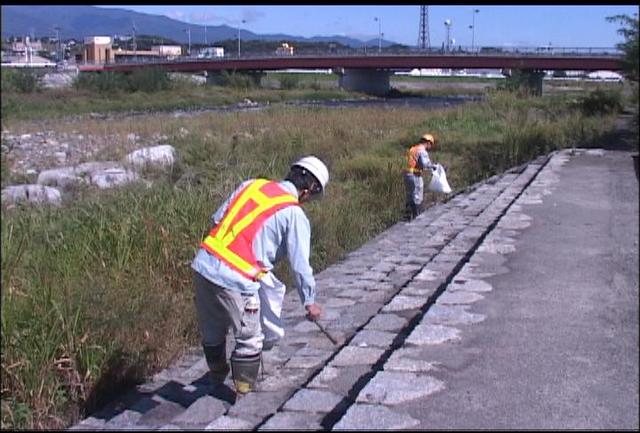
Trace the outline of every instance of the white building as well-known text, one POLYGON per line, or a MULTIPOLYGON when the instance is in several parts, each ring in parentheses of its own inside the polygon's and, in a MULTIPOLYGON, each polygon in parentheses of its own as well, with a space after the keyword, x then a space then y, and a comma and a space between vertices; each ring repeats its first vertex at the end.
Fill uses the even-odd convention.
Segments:
POLYGON ((198 58, 220 58, 224 57, 224 47, 206 47, 202 49, 201 49, 198 55, 198 58))
POLYGON ((625 79, 622 75, 616 72, 608 71, 595 71, 587 74, 587 80, 606 81, 621 82, 625 79))
POLYGON ((151 47, 151 51, 155 51, 161 56, 165 56, 169 57, 174 56, 174 57, 181 56, 182 52, 182 49, 180 45, 156 45, 151 47))

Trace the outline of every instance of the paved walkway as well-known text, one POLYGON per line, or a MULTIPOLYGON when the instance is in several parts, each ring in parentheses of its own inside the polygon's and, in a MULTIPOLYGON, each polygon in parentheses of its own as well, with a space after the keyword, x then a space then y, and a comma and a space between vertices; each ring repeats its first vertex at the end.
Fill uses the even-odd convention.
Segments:
POLYGON ((296 294, 289 294, 284 305, 287 334, 276 348, 264 353, 264 376, 259 379, 257 391, 235 401, 229 377, 225 386, 213 388, 209 385, 206 364, 200 349, 71 429, 285 430, 290 429, 332 430, 351 429, 638 429, 638 185, 630 152, 576 149, 560 151, 476 185, 443 204, 431 208, 410 223, 397 224, 318 275, 318 300, 324 307, 323 325, 339 341, 336 346, 311 323, 304 319, 296 294))

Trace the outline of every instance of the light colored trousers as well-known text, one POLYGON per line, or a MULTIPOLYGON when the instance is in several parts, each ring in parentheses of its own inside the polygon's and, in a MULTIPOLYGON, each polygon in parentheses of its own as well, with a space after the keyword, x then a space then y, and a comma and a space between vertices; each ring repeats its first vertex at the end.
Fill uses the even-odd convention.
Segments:
POLYGON ((412 203, 416 205, 420 205, 423 201, 424 189, 424 180, 422 176, 416 176, 410 173, 404 173, 404 178, 406 197, 406 204, 412 203))
POLYGON ((193 277, 198 324, 204 346, 217 346, 226 341, 226 336, 231 328, 235 339, 235 353, 240 356, 250 356, 261 352, 263 348, 267 349, 284 336, 284 329, 281 320, 282 307, 286 288, 272 273, 268 273, 261 281, 261 286, 257 296, 252 294, 245 294, 216 285, 195 271, 193 277), (253 303, 258 305, 257 311, 253 312, 247 311, 245 307, 253 303))

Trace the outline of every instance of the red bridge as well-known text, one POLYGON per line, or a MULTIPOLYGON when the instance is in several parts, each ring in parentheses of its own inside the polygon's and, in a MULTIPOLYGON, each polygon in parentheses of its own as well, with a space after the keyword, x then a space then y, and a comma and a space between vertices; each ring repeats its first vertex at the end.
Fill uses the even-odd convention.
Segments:
POLYGON ((128 72, 151 67, 160 68, 172 72, 187 72, 196 73, 206 71, 213 81, 218 73, 225 70, 255 72, 274 70, 301 69, 332 69, 340 74, 340 87, 353 90, 382 95, 389 91, 389 77, 392 72, 415 69, 447 68, 452 69, 485 69, 562 70, 600 70, 619 71, 623 68, 622 56, 609 54, 549 54, 511 52, 494 54, 468 53, 427 54, 405 53, 401 54, 345 55, 254 57, 227 57, 212 59, 199 59, 187 58, 171 61, 159 61, 155 58, 151 61, 92 65, 87 64, 79 67, 80 72, 96 72, 107 71, 128 72))
POLYGON ((533 55, 527 54, 479 55, 437 55, 401 54, 394 55, 313 56, 263 57, 206 59, 193 59, 189 58, 171 61, 148 61, 137 63, 124 63, 92 65, 88 64, 79 67, 79 71, 108 71, 131 72, 139 68, 157 67, 174 72, 189 72, 235 70, 255 71, 297 69, 331 69, 329 68, 408 70, 416 68, 490 69, 529 69, 552 70, 605 70, 618 71, 622 69, 622 57, 613 55, 533 55))

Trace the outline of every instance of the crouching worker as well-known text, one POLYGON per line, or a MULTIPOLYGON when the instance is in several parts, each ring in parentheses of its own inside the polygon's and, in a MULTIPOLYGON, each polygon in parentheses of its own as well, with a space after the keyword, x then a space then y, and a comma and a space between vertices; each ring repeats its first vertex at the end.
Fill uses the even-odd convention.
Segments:
POLYGON ((313 156, 306 156, 293 164, 284 180, 251 179, 243 182, 223 203, 211 218, 212 229, 202 242, 192 263, 197 317, 204 351, 213 384, 223 383, 230 370, 226 355, 226 338, 230 328, 235 336, 235 346, 230 358, 232 379, 237 393, 245 394, 253 390, 258 374, 263 347, 267 349, 284 336, 281 314, 286 287, 271 271, 277 262, 287 254, 294 280, 308 320, 318 320, 322 310, 315 300, 315 281, 309 261, 311 232, 309 220, 300 205, 322 195, 329 179, 328 169, 322 161, 313 156))

